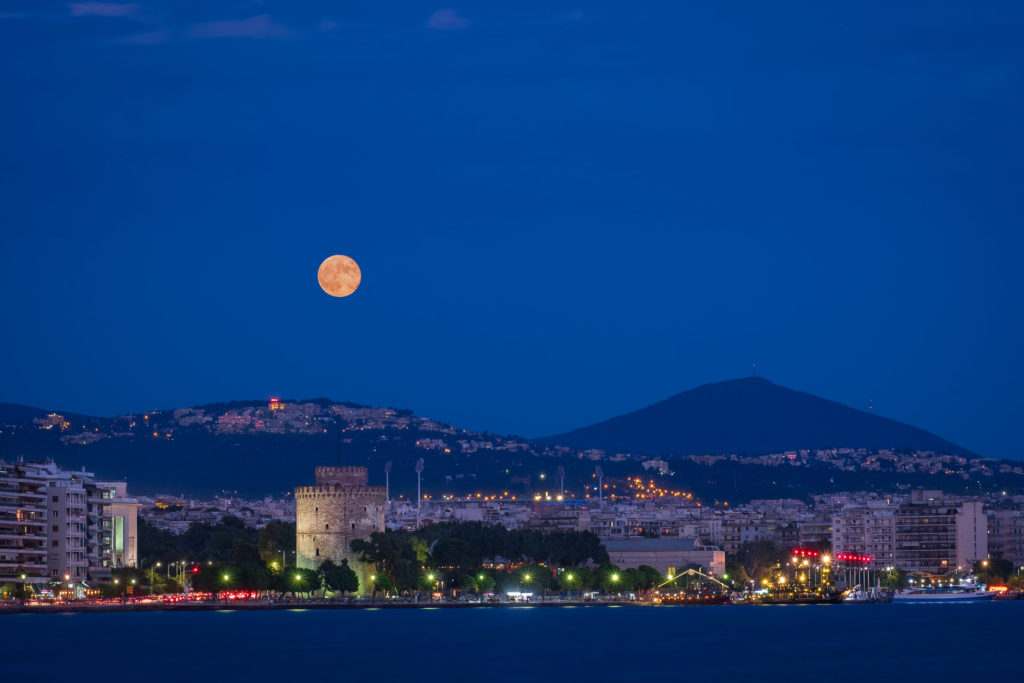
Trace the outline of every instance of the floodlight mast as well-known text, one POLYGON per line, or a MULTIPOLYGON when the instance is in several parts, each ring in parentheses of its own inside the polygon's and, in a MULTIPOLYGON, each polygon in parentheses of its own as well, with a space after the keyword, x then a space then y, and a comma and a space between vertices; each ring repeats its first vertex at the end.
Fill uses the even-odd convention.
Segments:
POLYGON ((421 477, 424 467, 424 462, 423 458, 419 458, 416 464, 415 469, 417 476, 417 519, 416 528, 419 529, 421 522, 421 503, 422 499, 421 486, 421 477))

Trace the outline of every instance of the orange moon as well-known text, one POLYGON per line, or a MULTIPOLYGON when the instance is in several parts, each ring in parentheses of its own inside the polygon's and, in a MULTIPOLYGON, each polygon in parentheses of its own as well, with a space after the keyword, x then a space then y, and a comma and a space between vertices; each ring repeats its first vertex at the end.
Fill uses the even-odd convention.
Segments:
POLYGON ((344 255, 333 255, 324 260, 319 267, 317 275, 319 284, 325 293, 335 297, 345 297, 351 295, 359 287, 361 280, 361 271, 357 263, 349 257, 344 255))

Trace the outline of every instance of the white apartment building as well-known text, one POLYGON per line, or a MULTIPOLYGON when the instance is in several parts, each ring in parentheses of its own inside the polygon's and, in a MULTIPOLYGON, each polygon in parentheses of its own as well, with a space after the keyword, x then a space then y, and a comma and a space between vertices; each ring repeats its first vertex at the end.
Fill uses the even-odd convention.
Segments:
POLYGON ((18 584, 27 585, 48 583, 47 560, 47 509, 43 480, 39 475, 39 466, 21 463, 10 463, 0 460, 0 584, 18 584))
POLYGON ((65 471, 53 463, 7 463, 0 460, 0 582, 50 587, 63 594, 81 598, 87 589, 109 582, 113 567, 135 565, 137 561, 137 502, 127 496, 126 483, 98 483, 92 473, 65 471))
POLYGON ((895 560, 895 514, 897 507, 884 501, 868 501, 866 505, 846 507, 833 517, 832 526, 832 549, 835 554, 849 553, 873 558, 872 565, 876 567, 894 566, 895 560))

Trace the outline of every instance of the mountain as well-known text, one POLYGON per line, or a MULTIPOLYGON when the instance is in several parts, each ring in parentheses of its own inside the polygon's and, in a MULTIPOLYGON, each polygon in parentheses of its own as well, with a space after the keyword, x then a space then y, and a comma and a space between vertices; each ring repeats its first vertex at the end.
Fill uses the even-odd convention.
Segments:
POLYGON ((974 457, 968 450, 921 429, 832 401, 777 385, 763 378, 752 377, 703 385, 642 409, 566 433, 538 439, 537 443, 616 452, 644 453, 649 455, 748 454, 780 452, 799 449, 853 448, 918 450, 974 457))
POLYGON ((497 494, 529 500, 536 495, 557 495, 556 482, 564 468, 566 493, 577 498, 593 493, 595 465, 600 464, 609 495, 628 496, 637 482, 655 480, 666 490, 689 493, 702 500, 739 502, 756 498, 807 498, 810 494, 856 490, 889 491, 921 486, 965 495, 994 490, 1024 494, 1024 463, 981 458, 926 432, 755 378, 703 386, 635 413, 543 441, 461 429, 401 409, 363 406, 324 398, 245 400, 107 417, 93 417, 6 404, 0 408, 0 459, 53 460, 67 469, 85 469, 106 480, 127 479, 130 491, 141 494, 284 496, 295 486, 312 483, 315 466, 335 463, 368 466, 371 485, 385 484, 385 463, 392 463, 390 482, 392 497, 417 495, 416 463, 423 458, 422 491, 434 497, 497 494), (784 451, 818 446, 869 449, 863 452, 813 452, 785 458, 784 451), (665 468, 651 467, 650 454, 669 454, 665 468), (892 453, 876 453, 871 448, 897 449, 892 453))
POLYGON ((24 405, 0 402, 0 424, 11 422, 29 420, 46 415, 49 412, 42 409, 24 405))

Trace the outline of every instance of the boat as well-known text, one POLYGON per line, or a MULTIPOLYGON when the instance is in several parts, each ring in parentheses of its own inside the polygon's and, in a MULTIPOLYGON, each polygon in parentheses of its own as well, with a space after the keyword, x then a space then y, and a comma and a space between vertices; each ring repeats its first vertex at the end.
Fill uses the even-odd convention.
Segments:
POLYGON ((731 601, 729 593, 682 593, 677 595, 665 595, 660 597, 659 604, 664 605, 715 605, 730 604, 731 601))
POLYGON ((993 598, 995 600, 1020 600, 1024 599, 1024 592, 1017 590, 1003 590, 998 592, 993 598))
POLYGON ((894 602, 954 602, 991 600, 997 595, 996 591, 987 590, 986 586, 977 583, 972 579, 964 579, 957 583, 944 586, 913 587, 904 589, 893 596, 894 602))
POLYGON ((839 604, 844 602, 844 595, 840 592, 835 591, 824 593, 788 593, 774 594, 763 597, 759 600, 760 604, 839 604))

